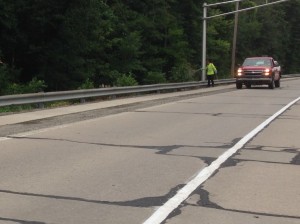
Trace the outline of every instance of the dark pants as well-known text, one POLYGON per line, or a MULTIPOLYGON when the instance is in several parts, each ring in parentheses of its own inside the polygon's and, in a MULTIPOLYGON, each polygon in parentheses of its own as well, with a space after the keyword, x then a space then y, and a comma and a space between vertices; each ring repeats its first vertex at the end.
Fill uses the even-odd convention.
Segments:
POLYGON ((207 75, 207 86, 210 87, 210 85, 214 86, 214 75, 207 75))

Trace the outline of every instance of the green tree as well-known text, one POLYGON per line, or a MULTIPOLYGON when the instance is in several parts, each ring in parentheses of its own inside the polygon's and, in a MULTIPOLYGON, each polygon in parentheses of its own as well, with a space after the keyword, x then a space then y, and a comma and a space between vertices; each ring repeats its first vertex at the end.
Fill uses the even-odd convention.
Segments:
POLYGON ((300 62, 300 31, 298 27, 299 27, 300 21, 300 2, 296 0, 292 0, 287 4, 285 9, 286 15, 285 17, 288 25, 288 29, 287 33, 283 33, 283 37, 288 37, 288 39, 285 39, 285 57, 281 59, 283 63, 284 68, 284 72, 289 73, 299 73, 300 71, 299 60, 300 62))
MULTIPOLYGON (((0 4, 0 59, 6 63, 0 69, 0 94, 4 94, 14 87, 22 86, 21 90, 26 91, 23 85, 29 85, 33 79, 44 81, 48 91, 75 89, 82 87, 96 87, 115 84, 128 73, 139 84, 148 84, 158 82, 188 81, 196 78, 193 72, 198 69, 202 60, 202 16, 204 0, 146 0, 142 1, 128 0, 26 0, 16 0, 12 1, 2 0, 0 4)), ((299 70, 300 50, 300 32, 297 28, 300 21, 300 4, 298 0, 291 0, 286 2, 245 12, 239 14, 239 20, 237 46, 237 63, 241 62, 245 57, 266 54, 274 56, 285 67, 285 71, 291 73, 299 70)), ((231 62, 231 49, 233 30, 234 15, 229 15, 208 20, 207 35, 207 57, 212 59, 222 78, 229 74, 231 62)), ((234 3, 209 8, 209 16, 234 10, 234 3)), ((249 7, 265 3, 265 0, 240 1, 241 8, 249 7)), ((220 2, 217 0, 211 0, 209 4, 220 2)))
MULTIPOLYGON (((251 56, 256 56, 257 54, 257 47, 252 47, 254 46, 258 43, 262 33, 262 25, 257 18, 257 10, 251 10, 245 12, 239 13, 239 18, 237 40, 237 52, 236 50, 237 63, 242 63, 244 59, 245 58, 251 56)), ((258 5, 251 1, 246 1, 241 4, 241 8, 247 8, 256 6, 258 5)))
POLYGON ((138 83, 135 79, 131 73, 127 74, 123 74, 117 78, 115 85, 119 87, 131 86, 135 86, 139 84, 138 83))

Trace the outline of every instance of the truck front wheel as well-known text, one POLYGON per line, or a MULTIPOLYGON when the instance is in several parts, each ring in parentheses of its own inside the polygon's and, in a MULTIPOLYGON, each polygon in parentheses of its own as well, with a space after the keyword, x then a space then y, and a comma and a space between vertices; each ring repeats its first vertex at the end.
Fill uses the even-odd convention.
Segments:
POLYGON ((273 80, 269 83, 268 87, 269 85, 269 89, 274 89, 274 79, 271 79, 273 80))
POLYGON ((242 83, 238 82, 236 82, 236 87, 237 89, 241 89, 242 87, 242 83))

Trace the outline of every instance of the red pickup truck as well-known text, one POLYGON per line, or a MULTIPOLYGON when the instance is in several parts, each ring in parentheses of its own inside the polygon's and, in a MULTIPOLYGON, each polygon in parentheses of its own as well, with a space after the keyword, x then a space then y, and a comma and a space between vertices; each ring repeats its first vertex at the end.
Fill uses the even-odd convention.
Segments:
POLYGON ((281 68, 277 61, 276 61, 271 57, 249 57, 244 60, 243 64, 239 67, 235 76, 236 80, 236 88, 241 89, 244 83, 247 88, 251 88, 251 85, 268 85, 269 89, 274 89, 274 87, 280 87, 281 72, 281 68))

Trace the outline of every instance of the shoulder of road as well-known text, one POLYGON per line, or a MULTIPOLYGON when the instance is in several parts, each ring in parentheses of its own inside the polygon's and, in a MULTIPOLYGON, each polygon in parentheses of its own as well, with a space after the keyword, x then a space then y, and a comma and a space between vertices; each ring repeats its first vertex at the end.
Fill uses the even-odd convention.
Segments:
POLYGON ((229 91, 235 88, 233 85, 225 85, 221 86, 216 86, 213 88, 201 88, 194 90, 189 90, 169 93, 153 94, 144 95, 133 97, 123 98, 90 103, 85 103, 81 104, 49 109, 44 109, 33 111, 20 113, 10 114, 0 116, 0 126, 8 125, 26 122, 54 117, 85 112, 90 111, 108 108, 112 108, 117 107, 129 105, 144 102, 149 102, 157 100, 170 99, 178 98, 179 100, 185 96, 212 94, 221 91, 229 91))

